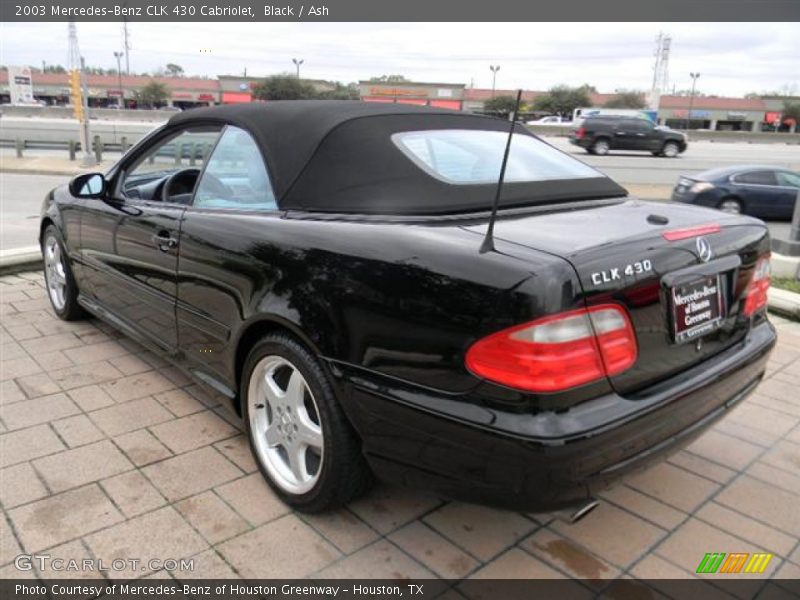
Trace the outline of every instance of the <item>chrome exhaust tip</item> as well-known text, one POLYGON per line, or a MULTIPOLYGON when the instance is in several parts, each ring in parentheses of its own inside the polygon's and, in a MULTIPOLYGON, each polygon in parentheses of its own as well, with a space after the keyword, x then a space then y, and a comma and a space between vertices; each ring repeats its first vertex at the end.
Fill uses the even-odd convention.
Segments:
POLYGON ((552 513, 555 518, 572 525, 582 519, 595 509, 600 503, 595 499, 588 499, 585 503, 580 505, 576 508, 566 509, 552 513))

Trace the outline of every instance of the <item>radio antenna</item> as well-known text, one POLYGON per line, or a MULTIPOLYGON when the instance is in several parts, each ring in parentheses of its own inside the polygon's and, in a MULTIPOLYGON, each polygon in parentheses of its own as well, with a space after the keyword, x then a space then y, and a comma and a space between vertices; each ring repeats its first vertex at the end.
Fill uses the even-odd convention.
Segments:
POLYGON ((517 117, 519 112, 522 93, 522 89, 518 89, 514 110, 510 117, 511 123, 508 137, 506 143, 496 190, 491 215, 486 234, 479 251, 482 254, 494 250, 494 228, 505 175, 506 168, 517 117))

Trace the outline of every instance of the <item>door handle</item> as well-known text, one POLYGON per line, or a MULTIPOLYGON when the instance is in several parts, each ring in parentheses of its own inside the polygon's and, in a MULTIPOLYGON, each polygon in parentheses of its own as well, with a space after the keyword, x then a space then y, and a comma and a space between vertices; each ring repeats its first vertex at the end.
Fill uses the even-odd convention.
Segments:
POLYGON ((160 251, 166 252, 177 247, 178 245, 178 239, 171 236, 170 232, 164 230, 152 236, 154 242, 160 251))

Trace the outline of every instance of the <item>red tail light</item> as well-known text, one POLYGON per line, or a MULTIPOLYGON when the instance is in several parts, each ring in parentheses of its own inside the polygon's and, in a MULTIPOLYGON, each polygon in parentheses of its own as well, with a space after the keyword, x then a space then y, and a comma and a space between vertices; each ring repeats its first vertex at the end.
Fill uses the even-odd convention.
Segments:
POLYGON ((751 279, 745 292, 745 302, 743 310, 743 316, 748 317, 767 305, 767 295, 770 283, 770 258, 768 254, 759 258, 755 266, 751 279))
POLYGON ((713 223, 701 225, 687 228, 664 231, 661 235, 668 241, 677 241, 694 237, 721 232, 721 224, 713 223))
POLYGON ((586 135, 586 131, 585 128, 581 127, 577 129, 575 133, 575 137, 578 139, 582 139, 586 135))
POLYGON ((478 341, 469 348, 466 357, 466 367, 476 375, 506 386, 532 392, 554 392, 568 389, 623 372, 635 363, 638 351, 634 332, 627 314, 619 305, 606 304, 549 316, 492 334, 478 341))

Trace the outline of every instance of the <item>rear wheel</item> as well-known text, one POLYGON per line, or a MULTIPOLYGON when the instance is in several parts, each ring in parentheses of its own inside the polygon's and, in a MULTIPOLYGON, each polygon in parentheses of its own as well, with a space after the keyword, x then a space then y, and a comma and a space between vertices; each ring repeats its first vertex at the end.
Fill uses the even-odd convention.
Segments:
POLYGON ((672 158, 676 157, 679 153, 679 147, 677 143, 673 142, 666 142, 662 148, 662 152, 663 156, 668 158, 672 158))
POLYGON ((57 316, 66 321, 77 320, 85 317, 86 313, 78 303, 78 290, 60 232, 55 226, 51 225, 46 228, 42 238, 42 250, 45 280, 49 299, 52 307, 57 316))
POLYGON ((744 211, 741 203, 738 199, 732 198, 724 198, 718 205, 718 209, 724 212, 732 214, 740 214, 744 211))
POLYGON ((371 482, 371 476, 355 433, 347 420, 319 363, 314 356, 292 337, 284 334, 273 334, 265 337, 251 351, 244 366, 242 393, 243 410, 252 450, 263 476, 276 493, 289 505, 304 512, 317 512, 341 506, 365 492, 371 482))
POLYGON ((594 142, 591 148, 593 154, 600 155, 606 155, 610 149, 610 145, 608 141, 604 138, 600 138, 594 142))

